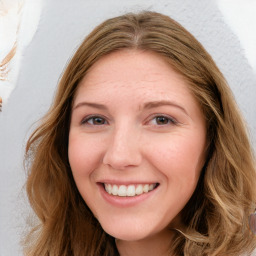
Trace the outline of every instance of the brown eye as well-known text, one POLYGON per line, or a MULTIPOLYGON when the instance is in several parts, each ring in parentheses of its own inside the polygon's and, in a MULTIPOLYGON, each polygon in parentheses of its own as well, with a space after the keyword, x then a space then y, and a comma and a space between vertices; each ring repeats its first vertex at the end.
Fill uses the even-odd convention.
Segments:
POLYGON ((159 114, 154 116, 149 120, 148 124, 152 126, 152 125, 155 126, 166 126, 170 127, 168 126, 176 125, 177 123, 177 121, 170 116, 164 115, 159 114))
POLYGON ((94 117, 96 118, 92 118, 92 123, 95 125, 101 125, 105 124, 105 120, 103 118, 99 117, 94 117))
POLYGON ((82 123, 82 124, 97 125, 105 125, 107 123, 105 119, 101 117, 97 116, 93 116, 95 117, 89 117, 83 120, 82 123))
POLYGON ((173 121, 171 119, 164 116, 157 116, 156 118, 155 116, 155 121, 157 125, 166 125, 170 123, 171 122, 173 121))

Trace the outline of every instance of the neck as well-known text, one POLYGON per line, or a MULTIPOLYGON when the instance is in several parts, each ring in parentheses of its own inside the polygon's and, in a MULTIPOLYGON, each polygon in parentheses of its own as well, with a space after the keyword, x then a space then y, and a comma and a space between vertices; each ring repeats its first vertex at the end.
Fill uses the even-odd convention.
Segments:
POLYGON ((137 241, 127 241, 116 239, 116 245, 120 256, 170 256, 174 255, 170 252, 170 248, 172 237, 173 239, 173 234, 170 230, 166 230, 159 234, 137 241))

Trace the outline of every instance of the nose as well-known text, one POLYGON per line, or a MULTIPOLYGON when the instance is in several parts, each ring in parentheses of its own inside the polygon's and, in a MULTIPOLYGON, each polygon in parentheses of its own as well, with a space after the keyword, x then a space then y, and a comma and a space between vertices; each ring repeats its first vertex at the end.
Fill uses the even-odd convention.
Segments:
POLYGON ((109 141, 106 151, 103 158, 103 164, 107 165, 117 170, 123 170, 129 167, 134 167, 140 165, 142 158, 140 150, 140 138, 139 133, 134 130, 136 129, 129 129, 127 126, 118 128, 113 131, 108 141, 109 141))

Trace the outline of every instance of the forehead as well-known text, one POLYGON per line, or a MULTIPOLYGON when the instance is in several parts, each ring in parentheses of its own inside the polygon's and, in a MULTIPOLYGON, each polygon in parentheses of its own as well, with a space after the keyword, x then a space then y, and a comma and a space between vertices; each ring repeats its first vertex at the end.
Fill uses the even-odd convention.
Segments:
POLYGON ((123 50, 106 55, 98 60, 89 70, 78 86, 76 94, 75 101, 79 100, 80 97, 92 96, 103 97, 107 97, 122 93, 124 94, 138 97, 141 96, 145 97, 148 96, 157 95, 167 99, 171 93, 174 97, 192 97, 188 85, 183 76, 176 72, 166 60, 161 56, 153 52, 134 50, 123 50))

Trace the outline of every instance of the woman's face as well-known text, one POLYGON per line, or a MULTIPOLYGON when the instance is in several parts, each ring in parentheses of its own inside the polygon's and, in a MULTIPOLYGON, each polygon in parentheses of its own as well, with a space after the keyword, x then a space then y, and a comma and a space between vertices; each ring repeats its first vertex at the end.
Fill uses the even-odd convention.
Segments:
POLYGON ((132 50, 123 50, 103 57, 93 65, 79 85, 74 101, 71 120, 69 138, 69 161, 77 187, 81 195, 105 231, 112 236, 122 240, 134 241, 161 234, 166 231, 169 224, 175 225, 180 213, 194 192, 205 160, 206 134, 206 127, 203 115, 197 102, 190 92, 187 84, 180 74, 174 71, 166 61, 155 53, 132 50))

